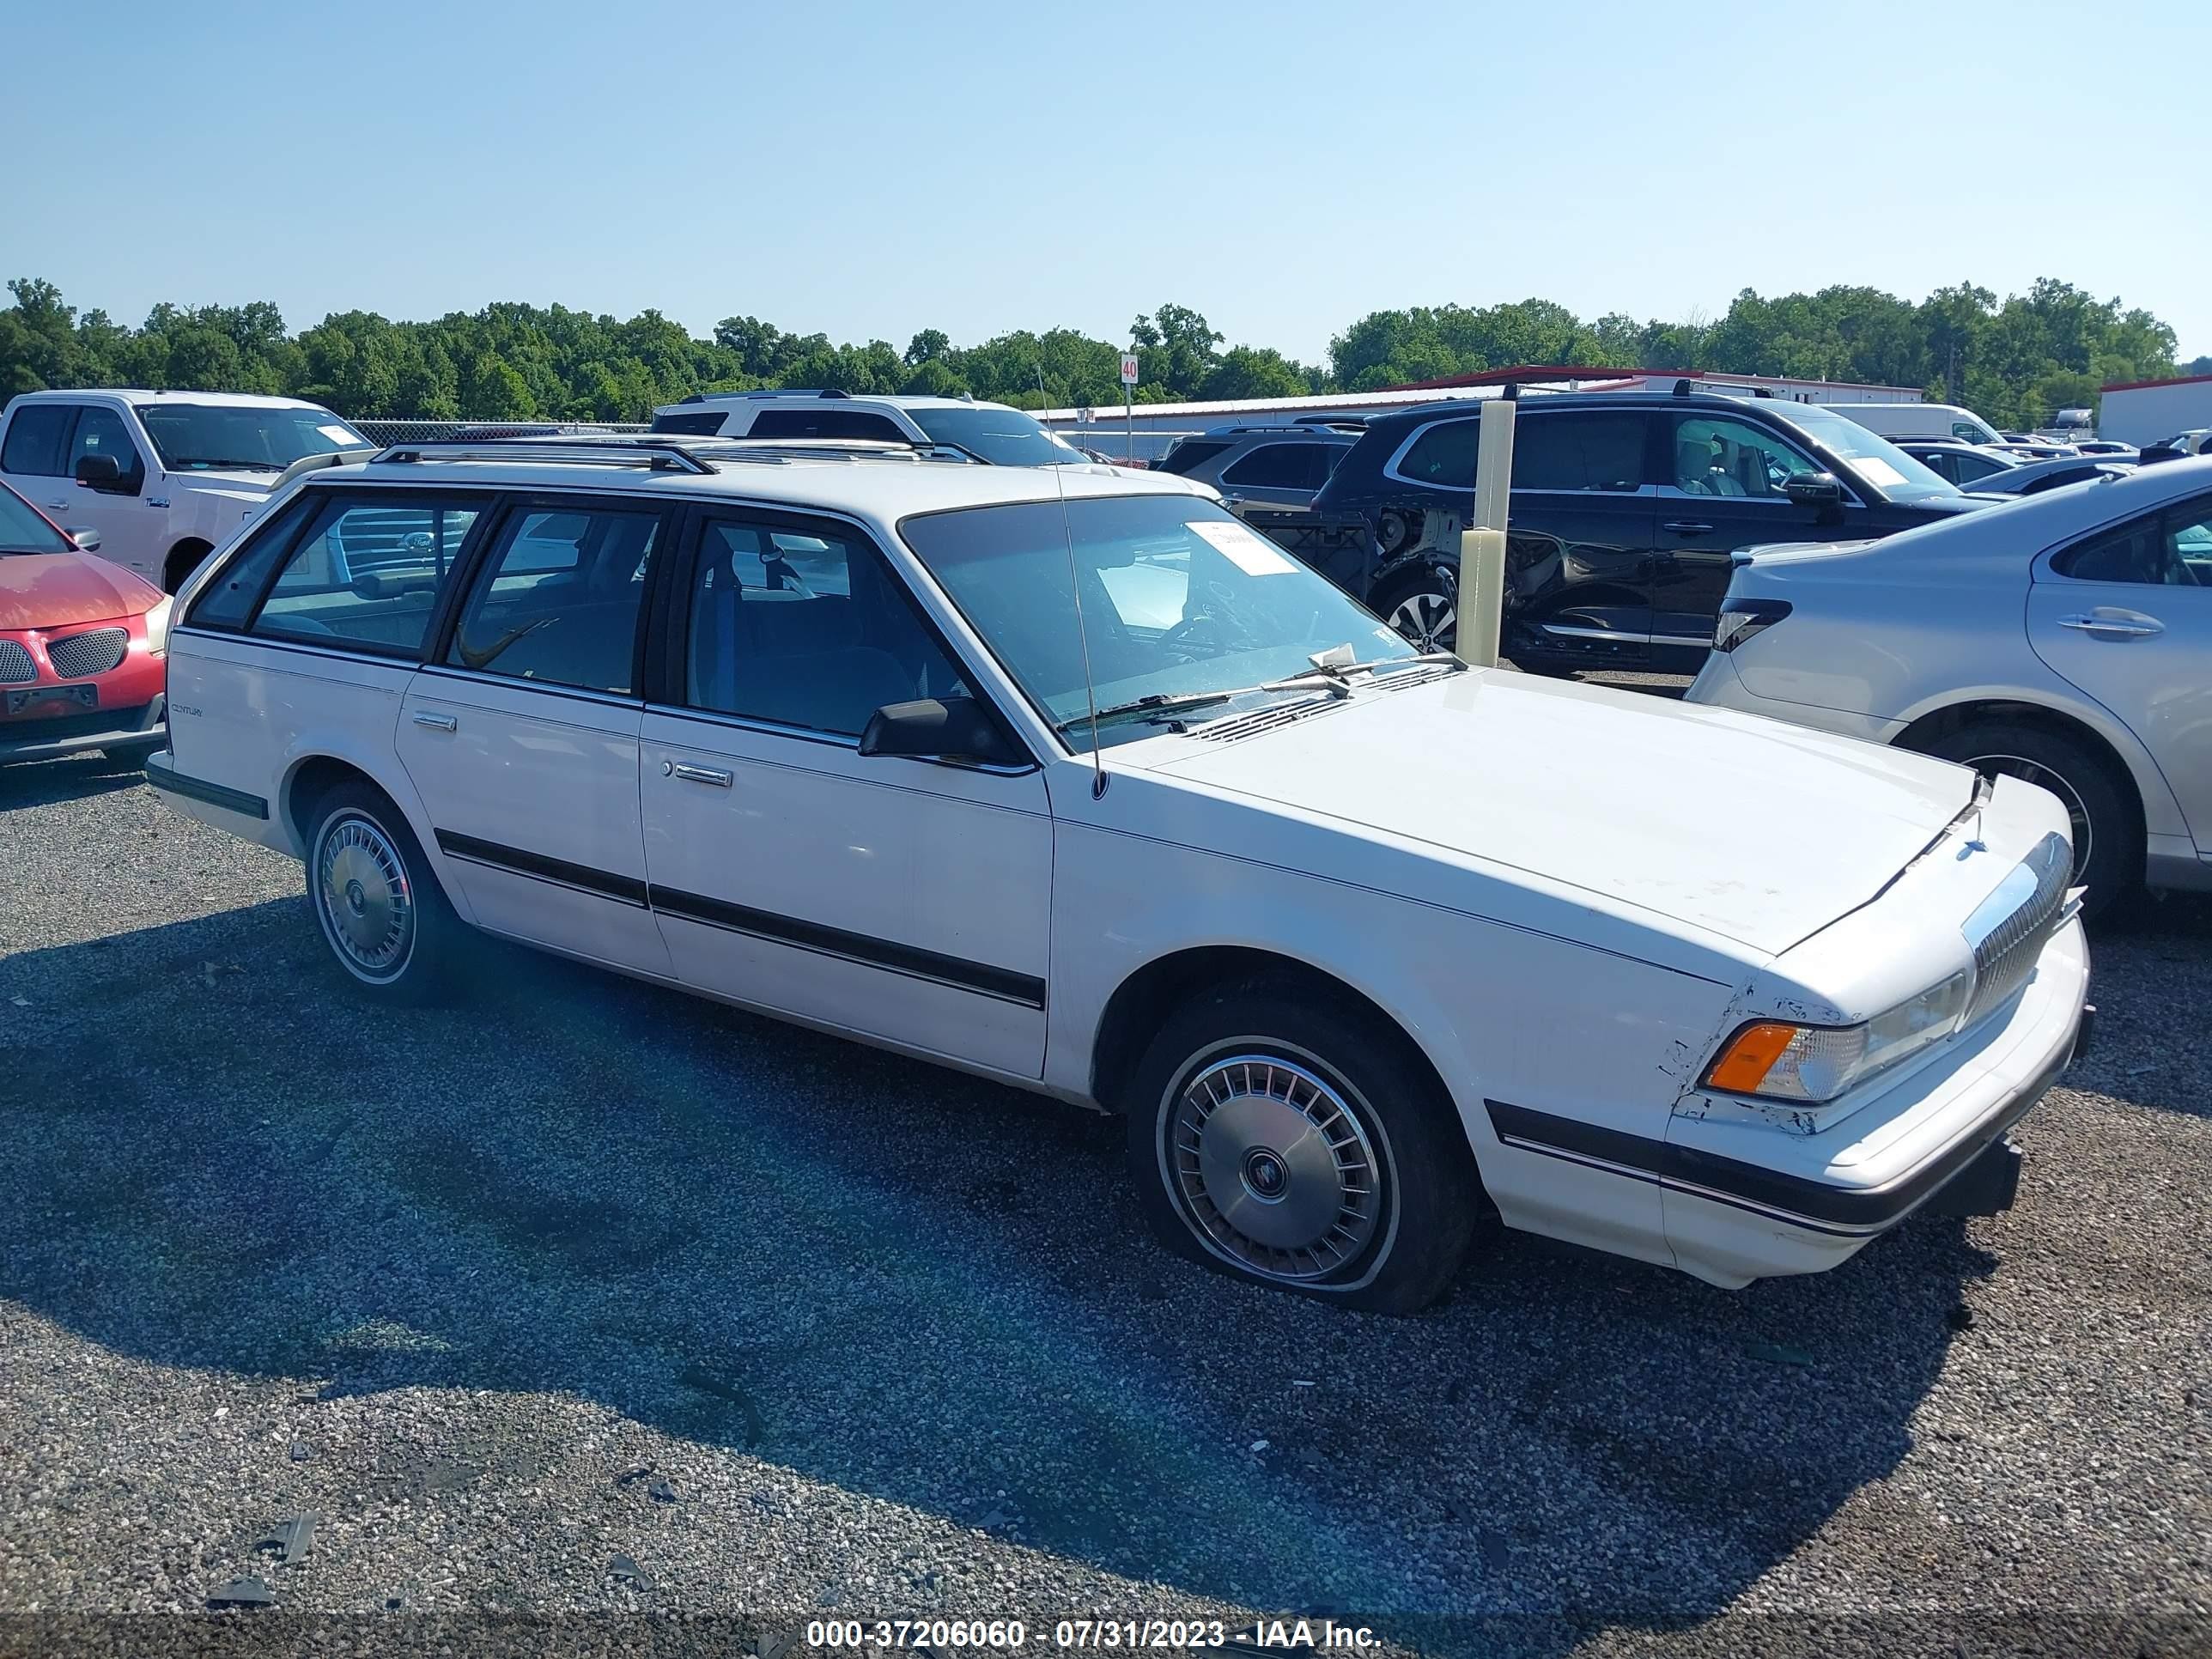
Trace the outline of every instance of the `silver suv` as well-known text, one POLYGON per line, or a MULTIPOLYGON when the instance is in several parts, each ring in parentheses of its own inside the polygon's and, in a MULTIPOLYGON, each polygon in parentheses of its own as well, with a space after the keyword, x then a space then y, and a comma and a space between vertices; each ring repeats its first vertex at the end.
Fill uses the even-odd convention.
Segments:
POLYGON ((1241 517, 1249 512, 1310 511, 1313 498, 1361 434, 1361 425, 1346 422, 1330 425, 1312 424, 1223 426, 1176 441, 1154 467, 1208 484, 1220 490, 1229 508, 1241 517))

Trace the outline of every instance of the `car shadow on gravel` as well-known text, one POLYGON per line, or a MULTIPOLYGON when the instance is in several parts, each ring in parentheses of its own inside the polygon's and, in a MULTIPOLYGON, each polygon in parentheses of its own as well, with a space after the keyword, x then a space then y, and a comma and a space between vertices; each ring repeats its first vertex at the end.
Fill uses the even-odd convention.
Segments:
POLYGON ((0 765, 0 814, 16 808, 46 805, 126 790, 146 781, 143 763, 113 760, 96 752, 54 761, 0 765))
POLYGON ((1717 1612, 1899 1462, 1951 1340, 1962 1284, 1991 1267, 1957 1222, 1920 1218, 1835 1273, 1722 1293, 1683 1277, 1504 1234, 1486 1239, 1446 1306, 1416 1320, 1365 1317, 1234 1284, 1173 1259, 1143 1233, 1110 1124, 1002 1088, 522 952, 493 950, 472 1001, 429 1012, 369 1008, 337 981, 297 902, 276 902, 0 962, 0 1163, 16 1201, 0 1206, 0 1294, 109 1349, 162 1364, 292 1379, 327 1396, 419 1386, 574 1394, 660 1430, 1114 1572, 1258 1608, 1354 1612, 1419 1646, 1553 1651, 1585 1622, 1668 1623, 1717 1612))

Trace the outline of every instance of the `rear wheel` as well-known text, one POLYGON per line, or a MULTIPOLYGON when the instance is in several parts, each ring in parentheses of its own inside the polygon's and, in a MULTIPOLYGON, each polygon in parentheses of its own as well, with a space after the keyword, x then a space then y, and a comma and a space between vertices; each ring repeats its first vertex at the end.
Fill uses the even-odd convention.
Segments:
POLYGON ((1998 720, 1972 724, 1925 745, 1925 752, 1966 763, 1986 777, 2010 776, 2049 790, 2066 807, 2075 858, 2074 881, 2087 887, 2083 912, 2094 918, 2135 891, 2142 879, 2143 848, 2138 811, 2130 790, 2114 778, 2108 765, 2080 741, 2039 727, 1998 720))
POLYGON ((1134 1072, 1127 1099, 1130 1169, 1148 1218, 1170 1249, 1220 1272, 1365 1310, 1410 1314, 1441 1296, 1463 1260, 1482 1202, 1473 1157, 1455 1109, 1401 1032, 1382 1021, 1309 994, 1297 984, 1264 978, 1198 994, 1170 1014, 1134 1072))
POLYGON ((1421 651, 1450 652, 1456 647, 1456 586, 1440 567, 1426 566, 1390 579, 1379 587, 1370 605, 1396 631, 1421 651))
POLYGON ((387 798, 366 783, 343 783, 322 796, 312 808, 306 871, 307 897, 318 926, 337 964, 358 988, 380 1000, 413 1004, 434 1000, 444 992, 464 938, 464 925, 456 915, 403 816, 387 798))

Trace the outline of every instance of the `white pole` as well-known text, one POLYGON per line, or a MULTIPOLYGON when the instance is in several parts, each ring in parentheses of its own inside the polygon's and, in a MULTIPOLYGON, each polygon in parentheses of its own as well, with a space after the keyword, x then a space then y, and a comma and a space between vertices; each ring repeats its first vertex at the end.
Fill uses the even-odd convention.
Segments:
POLYGON ((1498 660, 1516 403, 1503 396, 1486 402, 1481 412, 1474 492, 1474 527, 1462 532, 1455 647, 1462 659, 1476 666, 1494 666, 1498 660))

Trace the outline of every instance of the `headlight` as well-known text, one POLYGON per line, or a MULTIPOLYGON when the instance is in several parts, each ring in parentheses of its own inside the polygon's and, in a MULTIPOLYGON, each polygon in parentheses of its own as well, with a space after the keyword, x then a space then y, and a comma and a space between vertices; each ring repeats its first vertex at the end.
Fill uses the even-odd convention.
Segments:
POLYGON ((1890 1068, 1956 1030, 1972 998, 1973 970, 1964 969, 1944 981, 1863 1024, 1842 1028, 1761 1020, 1743 1026, 1729 1040, 1704 1076, 1704 1086, 1726 1092, 1811 1103, 1832 1101, 1872 1076, 1890 1068))
POLYGON ((166 596, 145 614, 145 627, 149 651, 151 655, 161 656, 166 654, 167 635, 174 603, 173 596, 166 596))

